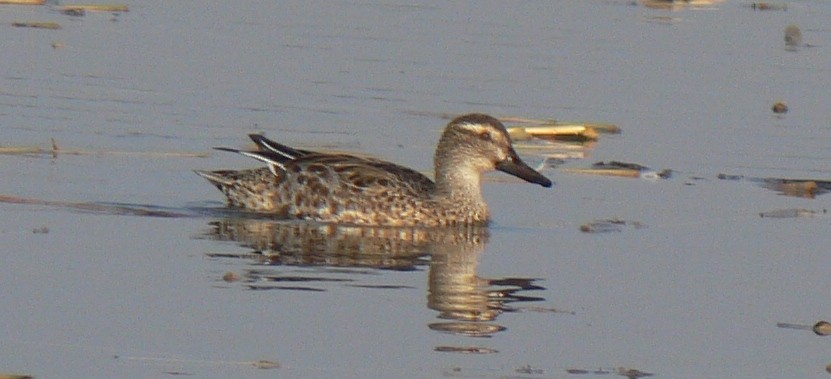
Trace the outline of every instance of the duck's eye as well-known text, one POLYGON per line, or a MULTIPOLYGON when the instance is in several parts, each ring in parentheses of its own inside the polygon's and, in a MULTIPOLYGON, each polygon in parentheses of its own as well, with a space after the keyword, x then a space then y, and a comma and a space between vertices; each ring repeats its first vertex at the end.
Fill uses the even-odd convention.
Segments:
POLYGON ((484 132, 480 132, 479 135, 478 135, 481 140, 489 142, 492 141, 492 137, 490 133, 486 131, 482 131, 484 132))

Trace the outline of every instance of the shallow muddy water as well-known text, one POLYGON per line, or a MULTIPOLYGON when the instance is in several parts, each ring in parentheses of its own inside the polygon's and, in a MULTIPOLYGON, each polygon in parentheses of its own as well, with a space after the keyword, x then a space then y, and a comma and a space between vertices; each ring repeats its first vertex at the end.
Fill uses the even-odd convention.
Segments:
MULTIPOLYGON (((24 373, 39 378, 91 377, 402 377, 643 377, 828 377, 831 341, 805 330, 779 328, 776 323, 811 324, 831 318, 828 195, 787 196, 756 178, 829 180, 831 75, 831 5, 823 1, 782 1, 788 10, 757 11, 746 2, 728 0, 712 7, 661 10, 623 0, 417 5, 381 2, 279 2, 211 4, 152 2, 129 4, 130 12, 66 16, 50 7, 0 6, 0 26, 5 34, 0 82, 0 145, 50 147, 54 138, 59 154, 0 155, 0 194, 59 202, 52 205, 0 203, 0 287, 4 288, 0 323, 0 373, 24 373), (430 169, 433 149, 448 114, 472 113, 614 123, 624 130, 580 151, 587 157, 541 171, 557 183, 551 190, 491 175, 484 188, 494 219, 490 228, 436 232, 348 228, 246 219, 222 210, 221 194, 191 170, 257 166, 251 159, 210 150, 214 146, 244 147, 247 133, 261 132, 289 145, 365 152, 425 171, 430 169), (614 159, 674 171, 668 180, 648 180, 575 174, 564 171, 614 159), (799 26, 804 46, 786 50, 784 31, 790 23, 799 26), (18 21, 58 21, 60 31, 13 27, 18 21), (167 210, 187 217, 150 217, 109 210, 167 210), (605 233, 585 233, 580 226, 605 219, 605 233), (790 111, 775 116, 770 106, 785 101, 790 111), (279 362, 280 368, 255 368, 260 360, 279 362), (159 155, 169 153, 210 153, 207 157, 159 155), (75 203, 94 203, 102 208, 78 210, 75 203), (753 180, 722 180, 720 173, 753 180), (74 149, 98 154, 65 154, 74 149)), ((540 156, 520 149, 531 165, 540 165, 540 156)))

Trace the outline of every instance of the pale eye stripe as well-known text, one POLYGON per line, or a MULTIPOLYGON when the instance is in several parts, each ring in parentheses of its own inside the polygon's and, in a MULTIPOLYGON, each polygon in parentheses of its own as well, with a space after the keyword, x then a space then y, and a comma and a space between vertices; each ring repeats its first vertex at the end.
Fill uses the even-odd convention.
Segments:
POLYGON ((488 128, 487 126, 481 124, 475 123, 462 123, 458 125, 463 129, 465 129, 473 132, 478 134, 479 133, 486 132, 488 128))

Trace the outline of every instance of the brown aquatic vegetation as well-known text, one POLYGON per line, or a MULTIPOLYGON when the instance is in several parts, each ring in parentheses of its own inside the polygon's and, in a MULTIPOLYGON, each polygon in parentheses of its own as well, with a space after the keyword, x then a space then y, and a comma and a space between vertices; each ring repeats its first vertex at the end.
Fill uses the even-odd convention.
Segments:
POLYGON ((0 147, 0 154, 7 155, 51 155, 54 159, 61 155, 121 155, 140 156, 163 157, 186 158, 203 158, 211 155, 207 153, 185 152, 132 152, 128 151, 96 150, 68 149, 60 148, 55 139, 51 139, 51 148, 42 148, 38 146, 10 146, 0 147))
POLYGON ((750 8, 756 10, 783 10, 781 11, 787 10, 787 4, 778 4, 766 2, 755 2, 749 5, 750 8))
POLYGON ((68 5, 58 6, 54 8, 57 10, 63 12, 69 11, 110 12, 128 12, 129 10, 128 5, 122 4, 77 4, 73 5, 68 5))
POLYGON ((819 336, 826 336, 831 335, 831 323, 822 320, 812 325, 799 324, 785 323, 777 323, 777 327, 781 328, 803 330, 811 330, 815 334, 819 336))
POLYGON ((53 22, 13 22, 11 26, 20 27, 26 27, 30 28, 45 29, 56 30, 62 28, 60 24, 53 22))
POLYGON ((771 108, 772 111, 777 114, 783 114, 788 112, 788 107, 785 102, 780 101, 776 101, 771 108))
POLYGON ((617 219, 608 219, 604 220, 597 220, 584 224, 579 227, 579 230, 584 233, 597 233, 622 232, 624 227, 630 227, 636 229, 642 229, 646 227, 644 224, 636 221, 628 221, 617 219))
POLYGON ((657 179, 669 179, 672 175, 672 170, 666 169, 659 171, 653 170, 648 167, 639 164, 615 161, 597 162, 593 164, 591 168, 587 169, 575 168, 568 168, 563 170, 564 172, 597 175, 623 177, 657 179))
POLYGON ((783 195, 787 196, 807 198, 814 198, 817 196, 831 191, 831 181, 827 180, 811 179, 770 178, 752 177, 747 177, 740 175, 722 174, 716 176, 722 180, 741 181, 743 180, 753 182, 760 186, 777 192, 783 195))
POLYGON ((22 5, 41 5, 45 3, 45 0, 0 0, 0 4, 22 5))
POLYGON ((691 8, 712 7, 724 1, 725 0, 640 0, 641 4, 648 8, 672 10, 677 10, 687 8, 691 8))
POLYGON ((791 24, 785 28, 785 35, 784 39, 787 47, 797 47, 802 45, 802 34, 800 29, 797 25, 791 24))

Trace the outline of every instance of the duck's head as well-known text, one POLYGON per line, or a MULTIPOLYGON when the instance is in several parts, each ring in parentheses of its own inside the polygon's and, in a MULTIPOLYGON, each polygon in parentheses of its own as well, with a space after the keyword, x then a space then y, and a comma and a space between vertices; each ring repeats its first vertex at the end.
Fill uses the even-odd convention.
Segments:
POLYGON ((513 148, 511 139, 503 124, 494 117, 483 114, 468 114, 452 119, 445 129, 436 151, 435 164, 437 182, 448 176, 455 176, 475 173, 477 183, 479 174, 488 171, 499 170, 520 178, 528 182, 538 184, 545 187, 551 187, 553 182, 529 166, 521 160, 513 148))

